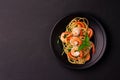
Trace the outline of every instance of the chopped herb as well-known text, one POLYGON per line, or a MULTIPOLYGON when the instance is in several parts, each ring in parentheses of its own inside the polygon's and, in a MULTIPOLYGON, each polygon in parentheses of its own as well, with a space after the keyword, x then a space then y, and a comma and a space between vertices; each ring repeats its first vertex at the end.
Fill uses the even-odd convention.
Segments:
POLYGON ((62 53, 61 55, 65 54, 64 53, 64 49, 62 53))
POLYGON ((82 50, 85 46, 83 43, 82 45, 81 45, 78 47, 78 51, 82 50))
POLYGON ((68 51, 69 53, 71 50, 71 48, 69 48, 68 51))
POLYGON ((86 34, 85 38, 82 44, 78 47, 78 51, 79 51, 88 46, 90 46, 90 40, 87 34, 86 34))
POLYGON ((59 44, 59 38, 57 41, 57 44, 59 44))

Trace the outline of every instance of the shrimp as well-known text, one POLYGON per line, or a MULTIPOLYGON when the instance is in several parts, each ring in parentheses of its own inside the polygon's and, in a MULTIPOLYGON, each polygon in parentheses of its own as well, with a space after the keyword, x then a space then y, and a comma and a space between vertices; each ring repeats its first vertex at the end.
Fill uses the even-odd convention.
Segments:
POLYGON ((73 36, 79 36, 81 29, 80 27, 76 27, 72 29, 72 32, 73 36))
POLYGON ((76 23, 78 26, 79 27, 85 31, 87 30, 88 26, 87 27, 86 23, 78 21, 76 23))
POLYGON ((79 45, 78 46, 82 44, 82 40, 81 42, 80 38, 76 37, 71 37, 70 42, 71 45, 75 46, 79 45))
POLYGON ((93 42, 91 43, 92 45, 92 52, 94 55, 95 51, 95 46, 93 42))
POLYGON ((82 51, 78 51, 78 46, 77 48, 76 46, 72 48, 71 51, 71 55, 75 57, 78 57, 78 55, 81 59, 83 56, 83 52, 82 51))
POLYGON ((85 60, 88 61, 90 60, 90 54, 89 52, 86 56, 85 60))
POLYGON ((79 21, 77 21, 78 26, 80 27, 84 27, 85 28, 86 27, 84 23, 79 21))
POLYGON ((93 30, 90 28, 88 28, 88 35, 90 39, 93 35, 93 30))
POLYGON ((65 43, 67 43, 67 39, 68 41, 67 36, 69 38, 71 34, 69 33, 71 32, 63 32, 60 37, 61 41, 65 43))

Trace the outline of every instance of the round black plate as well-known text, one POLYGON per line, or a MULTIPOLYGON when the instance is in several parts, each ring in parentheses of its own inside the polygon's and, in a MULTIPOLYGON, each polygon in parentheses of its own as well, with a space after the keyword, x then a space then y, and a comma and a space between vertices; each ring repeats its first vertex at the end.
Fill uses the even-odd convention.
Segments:
POLYGON ((106 47, 106 35, 104 30, 103 27, 99 21, 92 16, 84 14, 79 14, 75 15, 70 15, 63 18, 59 21, 57 23, 54 27, 51 33, 50 40, 50 44, 52 49, 54 53, 61 63, 63 63, 63 65, 69 68, 76 69, 84 69, 90 67, 100 60, 100 59, 103 55, 106 47), (61 33, 65 31, 66 27, 70 21, 74 18, 77 17, 84 17, 88 19, 89 23, 89 27, 91 27, 92 28, 94 32, 94 36, 92 37, 92 41, 94 42, 96 50, 95 54, 91 54, 91 57, 90 61, 89 61, 84 64, 73 64, 69 63, 65 54, 63 55, 61 55, 63 50, 62 47, 61 41, 59 44, 57 42, 61 33))

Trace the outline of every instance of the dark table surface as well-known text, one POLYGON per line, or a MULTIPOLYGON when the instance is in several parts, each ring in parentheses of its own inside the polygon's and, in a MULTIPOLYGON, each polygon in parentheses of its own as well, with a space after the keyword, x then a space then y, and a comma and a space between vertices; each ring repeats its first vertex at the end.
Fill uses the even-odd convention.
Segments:
POLYGON ((119 34, 120 36, 120 7, 119 0, 112 0, 114 1, 106 0, 0 0, 0 80, 120 80, 120 75, 119 77, 120 71, 120 39, 119 34), (97 64, 90 68, 85 70, 72 70, 64 67, 60 64, 50 48, 49 41, 51 31, 54 25, 57 21, 63 17, 72 13, 78 13, 76 12, 81 12, 90 13, 94 15, 99 18, 102 22, 107 32, 107 34, 110 45, 108 45, 108 48, 103 57, 97 64))

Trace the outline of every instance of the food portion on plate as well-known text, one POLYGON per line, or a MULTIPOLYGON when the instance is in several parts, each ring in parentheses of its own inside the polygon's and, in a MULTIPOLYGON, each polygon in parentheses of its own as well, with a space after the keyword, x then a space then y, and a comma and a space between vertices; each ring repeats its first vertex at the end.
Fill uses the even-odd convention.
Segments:
POLYGON ((87 18, 81 17, 76 17, 72 19, 66 27, 65 25, 66 29, 66 30, 59 35, 59 39, 61 40, 63 48, 63 54, 61 55, 66 54, 68 61, 73 64, 84 64, 91 59, 91 54, 93 53, 94 55, 95 51, 95 46, 93 42, 92 43, 91 39, 94 34, 93 29, 89 27, 89 20, 88 22, 87 18))

